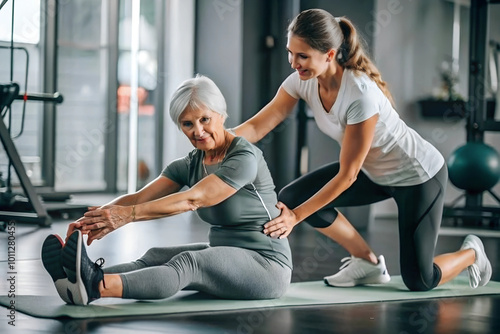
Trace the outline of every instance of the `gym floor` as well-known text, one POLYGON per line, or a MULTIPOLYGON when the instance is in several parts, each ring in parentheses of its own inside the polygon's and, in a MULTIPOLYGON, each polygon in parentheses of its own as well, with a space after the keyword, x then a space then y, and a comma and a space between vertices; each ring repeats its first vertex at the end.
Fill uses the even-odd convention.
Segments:
MULTIPOLYGON (((396 302, 384 302, 311 307, 299 307, 233 312, 215 312, 193 315, 144 316, 121 318, 107 318, 82 320, 62 319, 57 320, 36 318, 17 312, 15 327, 8 325, 8 318, 2 315, 0 323, 1 333, 149 333, 246 333, 385 333, 500 333, 500 295, 492 296, 462 297, 396 302)), ((199 221, 194 214, 188 213, 177 217, 133 224, 112 233, 103 240, 94 243, 87 251, 92 259, 103 257, 108 265, 134 260, 151 247, 206 241, 209 225, 199 221)), ((17 294, 46 294, 48 290, 56 293, 51 280, 40 264, 40 248, 47 234, 56 233, 64 236, 69 219, 56 219, 48 229, 33 225, 16 224, 16 263, 18 269, 17 294), (35 278, 36 284, 26 282, 28 277, 35 278)), ((294 262, 293 282, 318 280, 337 271, 341 260, 348 253, 304 223, 295 229, 290 238, 294 262)), ((389 272, 393 275, 399 275, 397 223, 394 219, 376 219, 370 227, 362 233, 376 253, 385 255, 389 272)), ((474 230, 482 239, 493 266, 493 280, 500 281, 500 231, 483 228, 474 230)), ((471 230, 455 227, 442 227, 438 242, 437 253, 453 251, 459 248, 464 236, 471 230)), ((0 268, 7 273, 7 247, 0 248, 0 268)), ((3 277, 0 281, 0 291, 6 291, 6 281, 3 277)), ((2 244, 6 246, 7 234, 2 232, 0 238, 2 244)))

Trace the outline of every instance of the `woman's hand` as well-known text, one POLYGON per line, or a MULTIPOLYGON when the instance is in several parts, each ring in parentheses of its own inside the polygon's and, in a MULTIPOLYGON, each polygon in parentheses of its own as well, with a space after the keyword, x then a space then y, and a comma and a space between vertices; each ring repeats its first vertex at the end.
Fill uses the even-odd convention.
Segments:
POLYGON ((130 206, 126 206, 110 205, 110 206, 99 208, 93 208, 86 212, 83 217, 76 222, 74 228, 79 228, 83 233, 88 235, 87 244, 88 246, 95 240, 99 240, 111 232, 119 228, 132 221, 132 214, 133 208, 130 206))
MULTIPOLYGON (((66 243, 68 239, 71 234, 76 230, 81 230, 81 220, 85 218, 86 217, 82 217, 80 218, 74 222, 70 223, 67 230, 66 241, 65 241, 66 243)), ((88 234, 88 231, 82 231, 82 233, 87 234, 88 234)))
POLYGON ((273 238, 286 238, 291 232, 294 227, 298 222, 295 213, 291 210, 284 204, 282 202, 278 202, 276 207, 281 210, 281 214, 277 217, 264 225, 264 233, 269 236, 273 238))
MULTIPOLYGON (((70 235, 76 230, 81 230, 83 234, 87 234, 89 233, 88 229, 87 231, 83 231, 81 222, 84 218, 85 220, 85 216, 80 218, 74 222, 70 223, 67 230, 66 241, 67 241, 70 235)), ((92 207, 88 207, 88 211, 93 211, 100 208, 99 206, 90 206, 92 207)))

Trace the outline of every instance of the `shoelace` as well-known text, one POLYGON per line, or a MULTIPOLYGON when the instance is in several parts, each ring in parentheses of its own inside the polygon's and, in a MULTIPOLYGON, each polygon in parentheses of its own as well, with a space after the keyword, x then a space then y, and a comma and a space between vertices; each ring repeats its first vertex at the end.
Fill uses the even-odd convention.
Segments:
POLYGON ((479 283, 481 280, 480 270, 476 264, 473 264, 468 267, 469 279, 469 281, 470 287, 474 289, 478 287, 479 283))
MULTIPOLYGON (((101 269, 105 262, 104 258, 100 257, 102 258, 98 258, 94 263, 95 268, 97 269, 101 269)), ((103 277, 102 283, 103 281, 103 287, 106 288, 106 286, 104 278, 103 277)))
POLYGON ((96 267, 97 268, 102 268, 102 266, 103 266, 105 262, 104 258, 100 257, 102 258, 98 258, 94 263, 94 264, 96 267))
POLYGON ((353 260, 353 259, 352 255, 351 257, 346 257, 341 260, 342 264, 343 263, 339 269, 340 270, 344 269, 345 268, 351 264, 353 260))

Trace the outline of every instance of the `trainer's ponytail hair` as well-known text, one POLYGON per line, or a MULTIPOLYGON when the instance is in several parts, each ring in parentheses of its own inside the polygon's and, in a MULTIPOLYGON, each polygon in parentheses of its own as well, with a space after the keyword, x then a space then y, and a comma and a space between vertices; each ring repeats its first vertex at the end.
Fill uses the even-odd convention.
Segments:
POLYGON ((292 21, 289 25, 287 31, 292 34, 303 39, 309 45, 313 48, 321 52, 325 53, 332 49, 337 51, 337 63, 344 68, 352 70, 357 74, 362 72, 368 75, 370 79, 374 81, 388 99, 394 106, 394 101, 386 83, 382 80, 380 72, 369 58, 364 50, 363 43, 351 21, 344 17, 338 18, 333 17, 329 12, 321 9, 311 9, 300 12, 292 21))
POLYGON ((337 52, 337 62, 343 67, 354 71, 355 72, 362 72, 366 74, 374 81, 394 107, 394 101, 385 81, 382 80, 380 72, 367 55, 363 46, 363 42, 360 38, 354 26, 351 21, 344 17, 338 18, 338 23, 344 37, 344 40, 337 52))

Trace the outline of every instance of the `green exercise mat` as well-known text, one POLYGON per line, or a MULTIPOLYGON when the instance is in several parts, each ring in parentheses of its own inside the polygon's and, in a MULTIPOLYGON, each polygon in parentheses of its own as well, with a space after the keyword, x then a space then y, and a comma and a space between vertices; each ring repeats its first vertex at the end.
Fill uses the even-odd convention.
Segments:
POLYGON ((292 283, 286 294, 282 298, 271 300, 227 300, 214 298, 201 293, 190 291, 183 291, 168 299, 143 301, 108 298, 98 300, 87 306, 66 305, 57 295, 16 295, 15 299, 4 296, 0 296, 0 304, 7 307, 14 301, 16 312, 22 312, 32 316, 44 318, 58 318, 62 317, 79 318, 88 318, 115 317, 208 312, 220 312, 238 310, 254 310, 270 308, 353 303, 445 298, 493 294, 500 294, 500 283, 491 281, 488 285, 475 289, 469 288, 468 277, 460 276, 454 280, 431 291, 425 292, 410 292, 404 285, 400 276, 393 276, 389 283, 381 285, 363 286, 348 288, 338 288, 326 286, 322 281, 292 283))

